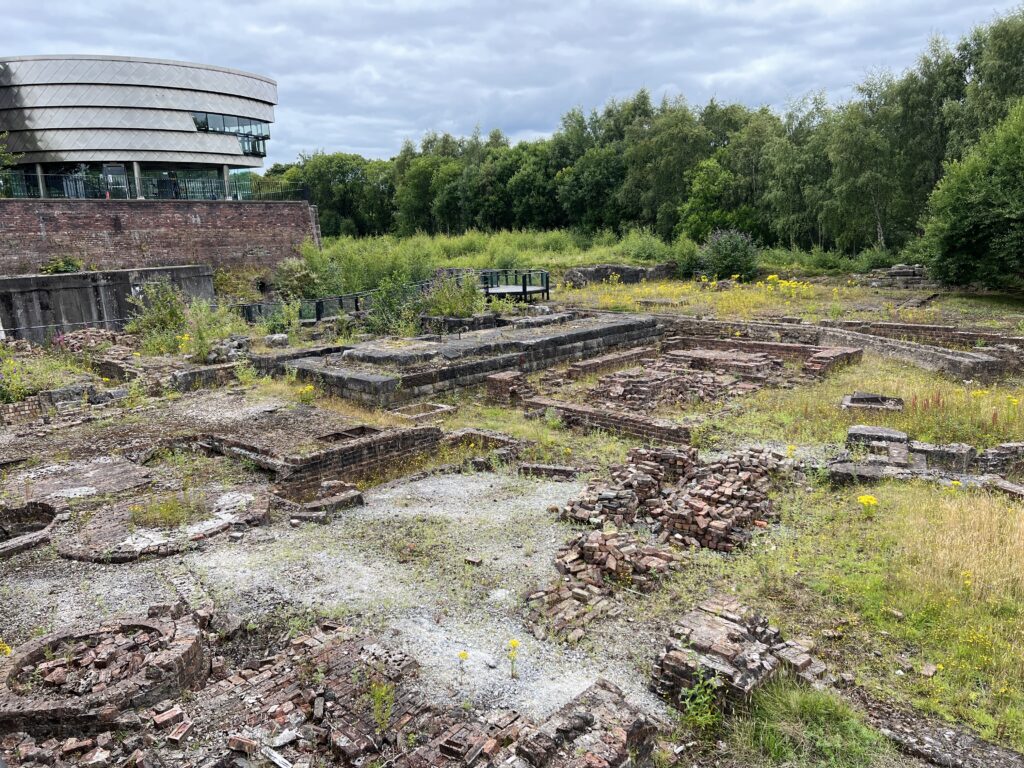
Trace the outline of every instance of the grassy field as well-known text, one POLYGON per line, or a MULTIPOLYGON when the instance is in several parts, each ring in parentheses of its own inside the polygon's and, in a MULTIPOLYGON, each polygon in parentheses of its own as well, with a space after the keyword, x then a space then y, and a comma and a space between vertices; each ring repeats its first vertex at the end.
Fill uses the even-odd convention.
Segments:
POLYGON ((1013 379, 986 386, 965 384, 943 376, 865 353, 862 363, 841 368, 815 383, 790 389, 768 388, 733 402, 732 407, 698 430, 699 440, 704 446, 735 441, 770 441, 801 445, 842 444, 849 426, 862 423, 890 427, 906 432, 912 439, 938 443, 963 442, 980 448, 1021 439, 1024 434, 1024 381, 1013 379), (844 395, 860 390, 904 398, 905 406, 903 412, 841 410, 839 405, 844 395))
POLYGON ((614 311, 640 312, 647 311, 743 320, 768 319, 782 316, 799 317, 811 323, 828 319, 900 322, 969 326, 1024 334, 1024 297, 1000 295, 946 294, 925 308, 899 308, 908 299, 930 295, 931 291, 920 292, 859 286, 849 281, 813 282, 770 275, 754 283, 737 284, 724 289, 712 282, 671 280, 625 285, 613 280, 576 289, 560 286, 554 300, 576 307, 614 311))
POLYGON ((911 703, 925 712, 970 724, 985 737, 1024 748, 1024 520, 1018 507, 1004 498, 979 491, 948 489, 925 483, 891 484, 869 487, 797 489, 777 499, 782 522, 741 553, 730 558, 700 550, 691 569, 673 577, 666 590, 634 608, 645 620, 670 620, 680 606, 717 589, 733 590, 761 609, 790 636, 807 635, 818 639, 818 652, 835 672, 851 671, 873 695, 911 703), (856 499, 871 493, 879 503, 865 510, 856 499))

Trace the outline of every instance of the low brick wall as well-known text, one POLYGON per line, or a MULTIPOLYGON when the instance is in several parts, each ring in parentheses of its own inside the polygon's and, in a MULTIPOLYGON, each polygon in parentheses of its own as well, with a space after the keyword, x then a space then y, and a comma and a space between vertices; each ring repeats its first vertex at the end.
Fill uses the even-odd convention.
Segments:
POLYGON ((604 430, 654 442, 679 445, 688 443, 690 436, 689 427, 662 420, 658 420, 605 409, 600 409, 581 404, 567 402, 544 397, 535 397, 523 402, 525 407, 545 410, 552 409, 569 426, 604 430))
POLYGON ((0 275, 16 275, 38 272, 41 266, 55 257, 73 256, 100 270, 205 263, 218 267, 263 266, 268 268, 295 254, 302 241, 313 238, 313 212, 307 202, 248 202, 168 200, 112 200, 0 199, 0 275))
MULTIPOLYGON (((334 395, 374 405, 394 406, 416 399, 459 388, 481 384, 492 374, 513 369, 528 372, 544 369, 561 362, 585 359, 608 349, 656 340, 661 331, 650 318, 634 317, 617 322, 598 324, 590 327, 553 331, 547 338, 529 338, 520 342, 511 342, 506 346, 521 349, 504 353, 497 351, 490 356, 402 373, 383 366, 373 370, 346 367, 345 360, 335 361, 326 358, 306 357, 289 362, 286 366, 295 369, 300 380, 312 382, 334 395)), ((488 349, 482 348, 481 354, 488 354, 488 349)))
POLYGON ((281 473, 280 486, 293 497, 316 490, 324 480, 355 480, 381 472, 392 467, 399 467, 425 452, 436 449, 442 438, 441 428, 430 426, 420 426, 411 428, 386 431, 349 441, 306 456, 283 456, 284 467, 281 473))
POLYGON ((577 379, 581 377, 626 365, 644 359, 649 359, 657 357, 658 351, 654 346, 646 346, 608 354, 574 363, 566 371, 566 376, 571 379, 577 379))
POLYGON ((823 347, 843 347, 868 349, 882 356, 898 360, 926 370, 941 372, 963 379, 990 379, 1004 374, 1008 367, 1007 361, 992 355, 974 351, 952 350, 937 346, 881 337, 849 330, 808 324, 728 321, 721 321, 661 314, 658 318, 669 334, 681 334, 732 339, 808 344, 823 347))
POLYGON ((748 353, 763 353, 771 356, 793 361, 802 362, 807 370, 817 373, 824 373, 841 364, 858 362, 862 356, 862 349, 851 347, 822 347, 815 345, 795 343, 750 340, 738 338, 717 338, 702 336, 677 336, 666 339, 664 346, 666 350, 683 349, 707 349, 737 351, 748 353))
POLYGON ((825 320, 818 323, 822 326, 846 329, 867 334, 907 340, 966 346, 973 346, 977 344, 998 344, 1003 343, 1024 344, 1024 337, 1006 335, 993 332, 969 329, 965 330, 952 325, 881 322, 841 321, 825 320))

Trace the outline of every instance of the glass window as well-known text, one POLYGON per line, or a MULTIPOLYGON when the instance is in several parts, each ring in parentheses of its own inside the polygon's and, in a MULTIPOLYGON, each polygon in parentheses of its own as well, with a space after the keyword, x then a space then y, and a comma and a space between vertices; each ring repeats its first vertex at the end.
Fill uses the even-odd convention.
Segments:
POLYGON ((209 131, 209 125, 206 113, 200 112, 193 112, 192 116, 197 130, 202 131, 209 131))
POLYGON ((225 132, 238 133, 238 121, 235 116, 223 115, 224 128, 225 132))
POLYGON ((208 117, 209 130, 213 131, 222 132, 224 131, 223 115, 213 114, 209 114, 208 117))
POLYGON ((241 117, 237 117, 238 125, 238 132, 241 134, 252 135, 251 122, 249 118, 241 117))

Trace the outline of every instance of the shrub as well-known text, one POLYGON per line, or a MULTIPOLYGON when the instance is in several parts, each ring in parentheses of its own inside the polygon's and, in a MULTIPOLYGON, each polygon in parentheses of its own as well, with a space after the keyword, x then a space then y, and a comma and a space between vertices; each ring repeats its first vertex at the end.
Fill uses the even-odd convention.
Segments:
POLYGON ((672 248, 649 230, 636 228, 630 230, 617 246, 616 252, 630 261, 637 262, 664 262, 669 260, 673 253, 672 248))
POLYGON ((377 290, 372 294, 370 307, 366 320, 366 327, 369 332, 382 335, 392 335, 413 336, 418 333, 418 317, 421 304, 421 297, 417 288, 400 279, 385 277, 381 281, 377 290))
POLYGON ((715 230, 709 236, 703 248, 704 267, 710 275, 721 278, 727 278, 733 275, 738 275, 743 279, 748 279, 754 276, 758 270, 759 256, 759 249, 750 236, 737 230, 715 230))
POLYGON ((188 309, 181 293, 170 283, 161 281, 146 284, 139 296, 130 297, 129 301, 137 310, 135 315, 125 326, 126 331, 141 336, 143 353, 155 355, 177 352, 180 342, 179 337, 185 332, 187 321, 186 317, 188 309))
POLYGON ((200 362, 206 358, 214 344, 234 334, 245 334, 249 331, 247 324, 227 306, 214 306, 208 301, 197 299, 190 304, 186 316, 187 320, 186 331, 179 339, 179 351, 200 362))
POLYGON ((485 307, 485 298, 480 289, 475 275, 467 275, 460 279, 454 276, 446 276, 436 280, 422 301, 422 311, 428 315, 466 318, 482 312, 485 307))
POLYGON ((690 279, 704 270, 701 249, 686 235, 682 234, 677 237, 672 246, 672 258, 677 266, 677 275, 682 279, 690 279))
POLYGON ((271 314, 264 318, 262 322, 263 330, 268 334, 275 334, 284 333, 288 334, 290 340, 294 340, 301 328, 301 300, 297 300, 283 302, 271 314))
POLYGON ((168 282, 156 282, 145 285, 141 296, 128 299, 139 310, 126 325, 126 331, 139 335, 143 352, 153 355, 181 353, 202 361, 208 354, 213 344, 233 334, 249 332, 246 323, 227 306, 214 307, 210 302, 198 299, 187 305, 181 293, 168 282))
POLYGON ((84 262, 80 259, 70 256, 62 256, 60 257, 54 257, 40 267, 40 273, 45 274, 63 274, 80 272, 84 270, 84 262))
POLYGON ((301 258, 288 258, 279 263, 274 273, 272 282, 277 291, 287 298, 315 298, 318 291, 319 282, 307 261, 301 258))

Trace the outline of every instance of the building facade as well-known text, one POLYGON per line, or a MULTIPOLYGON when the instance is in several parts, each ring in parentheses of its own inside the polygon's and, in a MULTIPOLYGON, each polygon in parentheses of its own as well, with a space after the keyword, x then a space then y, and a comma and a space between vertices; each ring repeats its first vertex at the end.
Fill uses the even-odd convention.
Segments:
POLYGON ((214 66, 144 58, 74 55, 0 58, 0 132, 8 131, 8 149, 20 155, 17 165, 0 180, 0 196, 158 198, 219 199, 232 196, 231 170, 261 168, 277 101, 277 83, 263 76, 214 66))

